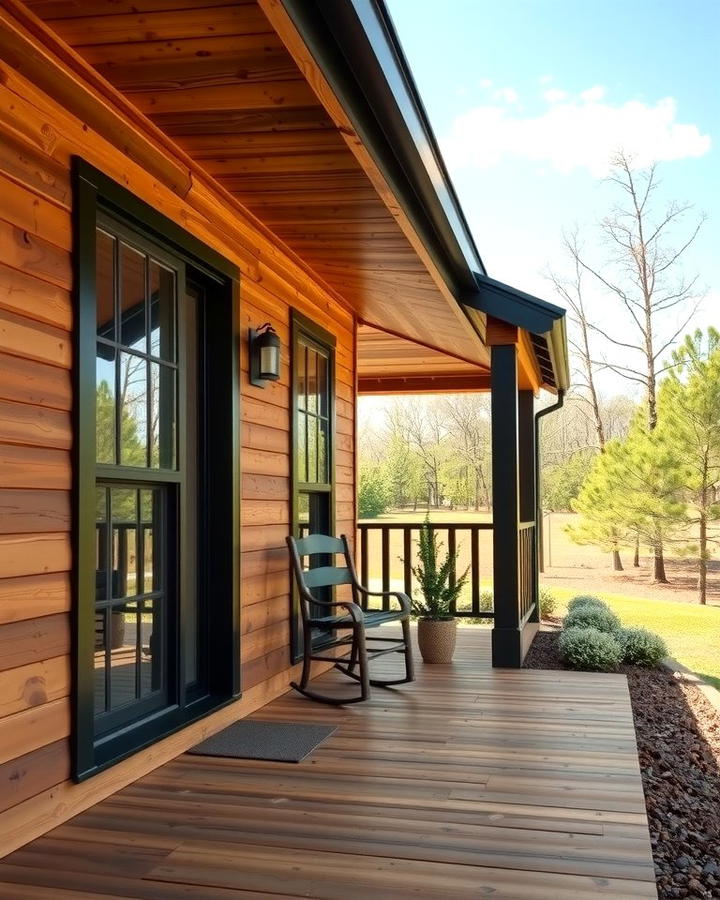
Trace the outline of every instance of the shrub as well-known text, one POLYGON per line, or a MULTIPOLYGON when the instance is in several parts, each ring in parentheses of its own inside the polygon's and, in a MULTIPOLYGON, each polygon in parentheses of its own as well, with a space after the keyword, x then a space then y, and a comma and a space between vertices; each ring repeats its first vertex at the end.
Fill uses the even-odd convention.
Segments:
POLYGON ((616 636, 622 650, 624 661, 638 666, 654 667, 658 665, 660 661, 668 655, 667 647, 661 637, 645 628, 633 627, 621 629, 616 636))
POLYGON ((589 606, 594 606, 609 609, 608 604, 601 599, 592 595, 579 595, 571 599, 567 608, 569 613, 580 607, 589 606))
POLYGON ((541 586, 539 590, 540 616, 544 619, 552 615, 556 608, 557 604, 557 599, 554 593, 547 587, 541 586))
POLYGON ((565 629, 560 636, 558 646, 561 657, 566 664, 575 669, 594 671, 611 671, 617 668, 622 659, 622 649, 615 637, 611 634, 592 627, 576 627, 565 629))
POLYGON ((564 628, 569 629, 574 627, 593 628, 602 632, 613 633, 618 631, 621 627, 621 622, 614 612, 608 608, 593 604, 584 604, 576 607, 565 616, 564 623, 564 628))

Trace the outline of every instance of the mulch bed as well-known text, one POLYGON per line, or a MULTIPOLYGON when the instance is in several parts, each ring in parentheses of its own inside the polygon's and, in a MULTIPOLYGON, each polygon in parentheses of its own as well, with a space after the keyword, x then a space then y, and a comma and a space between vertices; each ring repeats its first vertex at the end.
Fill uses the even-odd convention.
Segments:
MULTIPOLYGON (((648 670, 633 666, 622 666, 620 671, 628 676, 655 867, 659 898, 720 898, 720 714, 695 686, 665 669, 648 670)), ((564 669, 557 652, 558 632, 541 631, 536 637, 525 661, 527 668, 564 669)))

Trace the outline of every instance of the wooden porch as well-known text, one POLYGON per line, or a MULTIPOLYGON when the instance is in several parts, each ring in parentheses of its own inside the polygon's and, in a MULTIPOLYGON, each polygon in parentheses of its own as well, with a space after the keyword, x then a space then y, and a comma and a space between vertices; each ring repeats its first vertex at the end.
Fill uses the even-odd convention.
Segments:
MULTIPOLYGON (((656 897, 654 874, 627 686, 624 676, 490 668, 490 630, 462 627, 456 661, 451 667, 418 666, 418 682, 394 691, 376 689, 371 702, 348 708, 326 708, 289 693, 256 713, 256 719, 337 723, 338 731, 300 765, 180 756, 0 862, 0 898, 218 898, 275 896, 328 898, 455 897, 539 898, 656 897)), ((330 672, 321 678, 345 686, 330 672)))

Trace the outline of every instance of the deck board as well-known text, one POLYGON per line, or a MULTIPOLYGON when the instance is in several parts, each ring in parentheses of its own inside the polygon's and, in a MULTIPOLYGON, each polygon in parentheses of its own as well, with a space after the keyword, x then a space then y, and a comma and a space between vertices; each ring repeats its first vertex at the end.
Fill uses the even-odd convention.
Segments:
MULTIPOLYGON (((656 897, 655 883, 628 690, 624 676, 561 672, 493 670, 489 665, 489 631, 462 628, 456 661, 451 667, 418 666, 418 682, 392 690, 375 689, 371 702, 343 708, 323 707, 288 693, 255 715, 265 720, 333 723, 339 729, 300 765, 182 755, 0 862, 0 897, 32 898, 50 896, 159 898, 206 897, 426 898, 515 898, 656 897)), ((347 691, 348 685, 336 672, 322 677, 329 690, 347 691)), ((378 664, 387 669, 400 661, 387 658, 378 664)))

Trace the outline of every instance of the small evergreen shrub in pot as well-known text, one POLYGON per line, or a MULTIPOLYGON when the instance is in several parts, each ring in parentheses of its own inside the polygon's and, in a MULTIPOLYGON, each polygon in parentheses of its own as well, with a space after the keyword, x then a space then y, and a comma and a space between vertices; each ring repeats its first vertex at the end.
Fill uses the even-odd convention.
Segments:
POLYGON ((574 627, 593 628, 601 632, 612 633, 619 631, 621 627, 621 623, 618 617, 609 608, 592 604, 585 604, 576 607, 565 616, 564 623, 564 628, 569 629, 574 627))
POLYGON ((609 609, 608 604, 598 597, 591 595, 579 595, 571 599, 567 608, 569 613, 581 607, 592 606, 609 609))
POLYGON ((558 644, 559 653, 564 662, 573 669, 589 671, 611 671, 616 670, 622 660, 622 647, 613 634, 590 627, 579 627, 575 626, 567 629, 561 633, 558 644))
POLYGON ((626 663, 647 667, 656 667, 668 654, 667 648, 662 638, 653 632, 641 627, 622 628, 617 634, 617 639, 623 652, 623 658, 626 663))
POLYGON ((412 612, 419 617, 418 628, 418 644, 424 662, 446 664, 451 662, 455 650, 457 622, 453 614, 453 608, 467 581, 469 569, 456 577, 455 583, 451 583, 451 575, 456 565, 459 549, 453 554, 447 552, 441 560, 442 546, 427 516, 420 532, 418 544, 418 563, 412 570, 419 587, 419 597, 412 599, 412 612))

